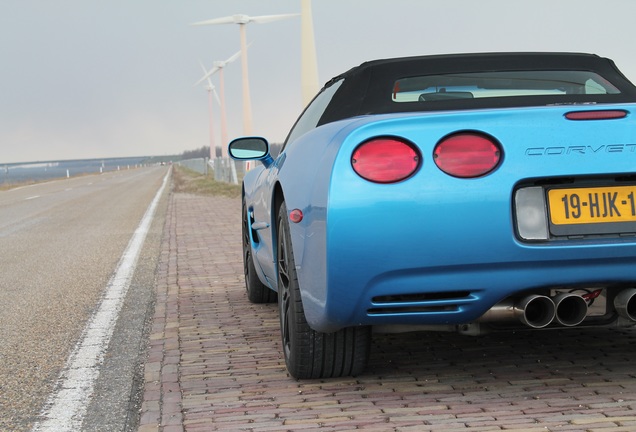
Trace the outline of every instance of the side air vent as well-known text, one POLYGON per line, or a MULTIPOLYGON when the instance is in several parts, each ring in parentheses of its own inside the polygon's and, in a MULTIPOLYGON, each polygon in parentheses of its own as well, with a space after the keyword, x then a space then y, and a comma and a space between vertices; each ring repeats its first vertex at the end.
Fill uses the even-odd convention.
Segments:
POLYGON ((471 294, 470 291, 459 291, 455 292, 446 292, 428 293, 404 294, 377 296, 371 300, 375 303, 393 303, 416 302, 436 301, 443 300, 451 300, 464 298, 468 298, 471 294))
POLYGON ((455 291, 453 292, 442 292, 426 293, 385 295, 372 298, 373 307, 367 309, 368 315, 412 314, 443 313, 448 313, 457 312, 461 305, 472 302, 475 298, 470 291, 455 291))

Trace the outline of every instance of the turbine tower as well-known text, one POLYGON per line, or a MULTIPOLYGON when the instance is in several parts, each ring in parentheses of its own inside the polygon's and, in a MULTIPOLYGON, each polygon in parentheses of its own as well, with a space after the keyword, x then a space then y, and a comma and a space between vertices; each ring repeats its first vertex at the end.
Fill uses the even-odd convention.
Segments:
POLYGON ((241 55, 241 51, 239 51, 224 61, 217 61, 213 63, 213 68, 206 72, 203 77, 196 82, 194 86, 198 85, 209 78, 216 73, 219 72, 219 87, 221 111, 221 136, 222 144, 221 146, 222 158, 227 158, 227 152, 228 137, 227 128, 227 120, 224 85, 224 68, 229 64, 233 62, 241 55))
POLYGON ((311 0, 302 0, 301 7, 301 79, 302 101, 304 106, 307 106, 316 95, 320 89, 318 75, 317 58, 316 53, 313 24, 311 5, 311 0))
MULTIPOLYGON (((209 126, 210 140, 210 161, 216 158, 215 132, 214 128, 213 113, 213 98, 215 98, 220 108, 221 106, 221 102, 218 94, 215 87, 212 82, 208 75, 206 89, 208 93, 209 126)), ((201 61, 200 60, 200 65, 205 76, 209 73, 201 61)))
POLYGON ((244 135, 252 135, 252 116, 251 103, 248 74, 247 47, 246 25, 252 22, 257 23, 267 23, 298 16, 297 14, 268 15, 252 17, 242 14, 202 21, 190 24, 194 26, 210 25, 229 24, 238 24, 240 29, 240 36, 242 60, 242 76, 243 98, 243 109, 244 131, 244 135))

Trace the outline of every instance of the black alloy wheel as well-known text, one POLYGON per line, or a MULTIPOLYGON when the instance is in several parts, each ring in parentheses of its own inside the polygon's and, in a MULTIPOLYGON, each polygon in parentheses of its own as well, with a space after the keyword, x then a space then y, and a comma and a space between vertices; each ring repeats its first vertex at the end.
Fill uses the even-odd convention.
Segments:
POLYGON ((365 368, 369 357, 371 338, 371 328, 366 326, 344 328, 333 333, 324 333, 315 331, 308 325, 304 312, 292 248, 289 224, 286 205, 282 203, 278 212, 277 229, 278 297, 282 343, 285 361, 290 375, 298 379, 328 378, 359 375, 365 368))

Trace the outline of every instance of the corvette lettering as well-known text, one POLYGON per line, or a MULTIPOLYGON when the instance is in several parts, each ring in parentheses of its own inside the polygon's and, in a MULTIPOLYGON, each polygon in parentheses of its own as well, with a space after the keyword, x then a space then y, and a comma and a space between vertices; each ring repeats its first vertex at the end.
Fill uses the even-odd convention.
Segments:
POLYGON ((537 147, 527 148, 525 152, 526 156, 555 156, 576 154, 581 155, 591 155, 603 153, 636 153, 636 144, 614 144, 610 145, 601 145, 595 146, 591 145, 571 146, 537 147))

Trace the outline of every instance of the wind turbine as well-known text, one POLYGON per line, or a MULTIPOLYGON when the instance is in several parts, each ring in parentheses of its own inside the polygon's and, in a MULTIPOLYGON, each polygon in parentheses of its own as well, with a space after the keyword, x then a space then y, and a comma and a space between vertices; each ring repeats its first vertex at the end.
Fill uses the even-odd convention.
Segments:
POLYGON ((237 14, 231 16, 202 21, 191 24, 193 26, 229 24, 238 24, 240 29, 240 35, 242 63, 243 108, 244 126, 244 135, 252 135, 252 116, 251 103, 248 74, 247 47, 246 25, 251 22, 258 23, 266 23, 291 18, 299 15, 297 14, 268 15, 252 17, 242 14, 237 14))
POLYGON ((227 124, 227 118, 225 101, 224 82, 224 68, 229 64, 233 62, 241 55, 241 51, 239 51, 224 61, 217 61, 213 63, 213 68, 206 72, 207 73, 193 85, 196 86, 208 79, 217 72, 219 73, 219 89, 220 95, 221 117, 221 136, 222 144, 221 146, 222 158, 227 158, 227 151, 226 147, 228 143, 227 124))
MULTIPOLYGON (((215 98, 220 108, 221 106, 221 102, 218 94, 215 87, 212 82, 208 75, 206 89, 208 93, 209 124, 210 140, 210 160, 216 159, 216 148, 214 134, 213 107, 213 97, 215 98)), ((205 76, 209 73, 201 61, 199 62, 205 76)))
POLYGON ((308 105, 318 92, 320 88, 319 83, 316 50, 315 45, 313 25, 311 5, 311 0, 302 0, 301 5, 301 79, 302 101, 304 106, 308 105))

